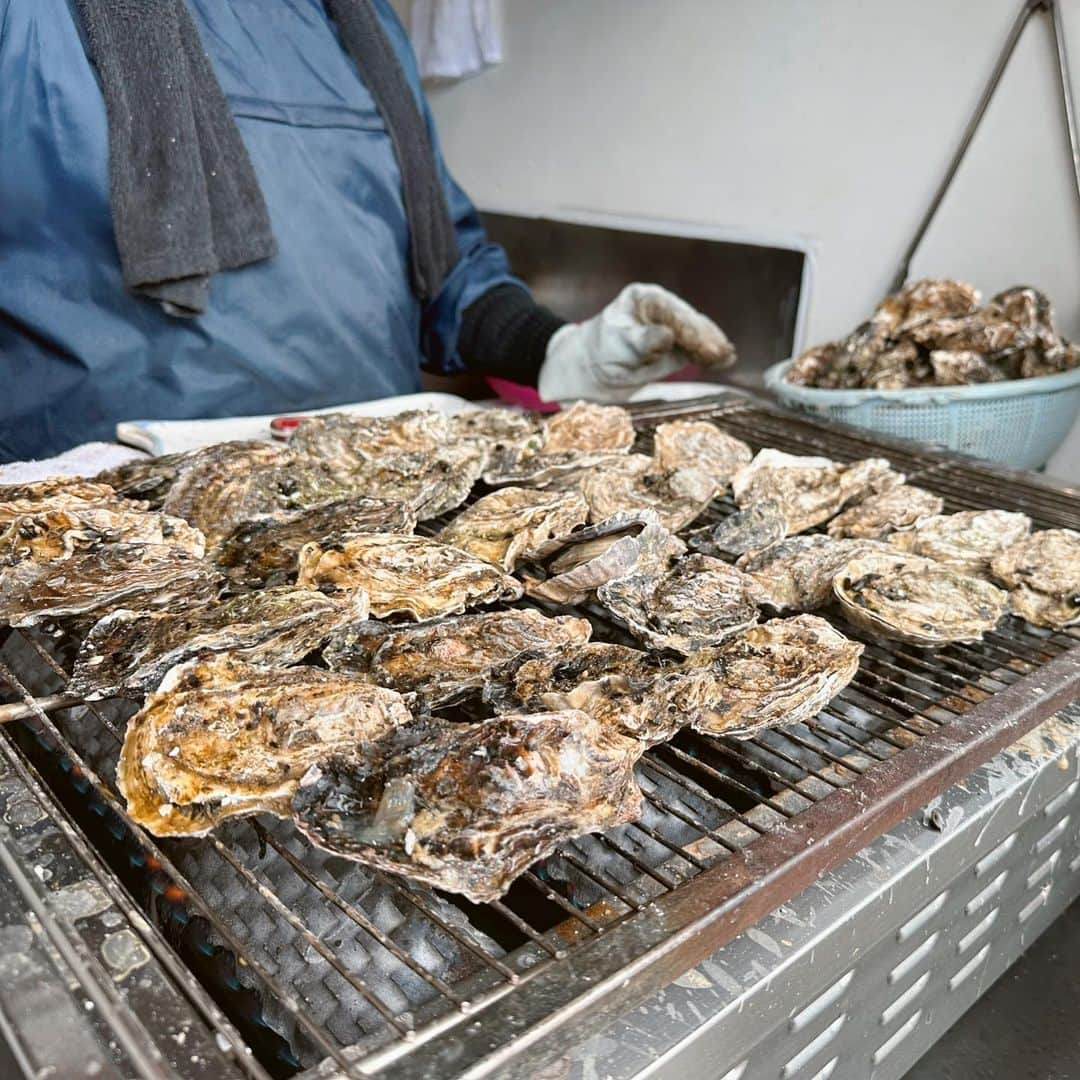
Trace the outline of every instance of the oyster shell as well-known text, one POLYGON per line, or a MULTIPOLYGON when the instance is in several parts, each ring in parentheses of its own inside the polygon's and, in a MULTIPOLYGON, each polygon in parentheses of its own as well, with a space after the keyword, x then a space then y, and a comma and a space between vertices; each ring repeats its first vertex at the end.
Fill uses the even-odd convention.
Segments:
POLYGON ((935 384, 945 386, 956 386, 1001 381, 1006 377, 1001 369, 990 363, 981 353, 970 350, 932 350, 929 355, 935 384))
POLYGON ((884 328, 891 336, 896 337, 930 320, 964 317, 978 312, 982 296, 974 286, 950 279, 924 279, 909 284, 884 299, 878 306, 872 318, 875 324, 884 328))
POLYGON ((235 658, 249 663, 282 666, 298 663, 321 646, 335 626, 347 618, 365 618, 366 608, 345 607, 318 592, 284 585, 235 597, 225 601, 171 612, 114 611, 97 622, 81 644, 69 686, 70 692, 85 699, 140 695, 156 687, 170 668, 200 654, 228 652, 235 658))
POLYGON ((289 442, 290 455, 321 462, 335 476, 347 482, 361 461, 374 461, 402 454, 432 454, 456 440, 450 417, 440 412, 429 410, 410 410, 387 416, 359 416, 342 413, 330 413, 306 418, 298 424, 289 442))
POLYGON ((597 588, 597 599, 639 639, 656 649, 669 649, 686 654, 716 642, 758 621, 758 591, 752 579, 728 564, 705 555, 693 554, 672 561, 670 551, 661 534, 652 534, 643 540, 633 567, 623 575, 597 588))
POLYGON ((980 312, 966 317, 928 320, 911 328, 908 333, 913 341, 923 348, 930 351, 971 352, 981 354, 996 354, 1018 345, 1020 336, 1018 329, 1012 322, 980 312))
POLYGON ((992 577, 1010 589, 1011 608, 1015 613, 1033 624, 1053 629, 1060 629, 1080 623, 1080 532, 1064 529, 1051 529, 1036 532, 996 555, 991 562, 992 577))
POLYGON ((373 622, 354 624, 334 631, 323 655, 331 669, 363 673, 377 683, 417 697, 425 709, 442 706, 483 688, 494 671, 525 653, 543 655, 565 651, 569 647, 587 642, 593 629, 587 620, 568 616, 550 618, 534 610, 513 610, 465 615, 429 624, 396 628, 373 622))
POLYGON ((555 535, 562 535, 585 523, 588 516, 588 506, 583 496, 573 491, 545 491, 532 488, 506 487, 481 498, 464 510, 437 534, 437 539, 495 564, 511 572, 520 560, 533 557, 535 550, 555 535))
POLYGON ((751 503, 747 508, 730 515, 717 524, 696 530, 688 535, 687 541, 691 549, 711 556, 738 556, 752 554, 767 548, 786 538, 787 526, 782 503, 776 500, 765 498, 751 503))
POLYGON ((30 626, 47 619, 93 616, 98 617, 121 607, 144 610, 203 603, 219 594, 224 579, 208 564, 180 546, 153 544, 108 544, 83 552, 77 552, 62 560, 44 563, 27 560, 0 570, 0 625, 30 626))
POLYGON ((475 408, 453 415, 449 418, 452 435, 462 439, 479 441, 486 445, 489 455, 494 456, 533 440, 539 441, 541 422, 538 415, 505 408, 475 408))
POLYGON ((462 612, 468 607, 517 599, 522 595, 522 585, 491 564, 461 550, 424 537, 382 534, 352 536, 339 542, 311 543, 300 550, 298 584, 332 593, 362 589, 369 597, 371 613, 379 619, 402 614, 418 622, 462 612))
POLYGON ((1059 345, 1060 339, 1056 329, 1053 306, 1045 294, 1029 286, 1014 286, 995 295, 986 306, 987 313, 994 317, 1009 321, 1021 331, 1025 345, 1034 344, 1048 350, 1053 349, 1059 345))
POLYGON ((845 465, 826 458, 795 456, 772 449, 764 449, 733 478, 733 493, 737 505, 744 508, 759 500, 768 498, 782 504, 788 535, 792 536, 827 521, 846 507, 870 495, 901 484, 904 476, 894 471, 885 458, 868 458, 845 465))
POLYGON ((1029 535, 1032 525, 1030 518, 1021 513, 1001 510, 967 511, 924 518, 915 528, 888 536, 888 543, 896 549, 931 559, 969 574, 984 575, 989 573, 991 561, 998 554, 1029 535))
POLYGON ((835 576, 854 557, 880 549, 889 550, 883 545, 871 540, 838 538, 816 534, 788 538, 762 551, 740 558, 735 565, 754 581, 761 603, 781 612, 789 611, 810 612, 826 606, 833 598, 832 583, 835 576))
POLYGON ((929 559, 892 552, 876 552, 853 559, 834 579, 834 592, 850 622, 873 636, 895 639, 930 648, 953 642, 971 642, 979 640, 997 625, 1007 608, 1008 594, 985 581, 929 559))
POLYGON ((46 480, 21 484, 0 486, 0 528, 20 516, 47 512, 51 510, 110 509, 120 512, 142 506, 121 498, 109 485, 76 477, 55 477, 46 480))
POLYGON ((940 496, 916 486, 902 484, 869 496, 844 511, 830 522, 827 529, 829 536, 871 539, 879 539, 891 533, 916 527, 926 518, 940 514, 945 502, 940 496))
POLYGON ((250 589, 285 583, 295 579, 300 549, 307 543, 367 533, 412 533, 416 523, 415 514, 403 503, 360 497, 353 497, 294 512, 280 518, 262 518, 242 523, 211 552, 212 561, 228 572, 229 579, 236 586, 250 589))
POLYGON ((637 473, 601 467, 581 474, 580 489, 589 506, 589 518, 594 524, 606 520, 617 514, 652 510, 667 529, 675 533, 690 524, 702 514, 720 489, 713 476, 694 468, 685 468, 637 473))
POLYGON ((99 473, 94 480, 110 485, 118 494, 130 499, 144 500, 151 509, 159 509, 176 477, 179 467, 190 455, 190 451, 154 457, 140 458, 99 473))
POLYGON ((475 725, 441 725, 429 720, 386 741, 400 748, 370 759, 345 757, 320 765, 306 773, 292 803, 297 826, 316 846, 439 889, 460 893, 477 904, 501 897, 520 872, 570 838, 633 820, 641 811, 641 795, 632 773, 642 745, 608 729, 583 712, 565 712, 499 716, 475 725))
POLYGON ((286 817, 299 780, 310 766, 335 754, 350 754, 371 744, 412 720, 402 698, 395 692, 349 676, 307 667, 281 669, 251 666, 227 655, 194 660, 172 669, 129 722, 117 769, 117 784, 132 819, 157 836, 202 835, 227 817, 264 811, 286 817))
POLYGON ((57 509, 27 514, 14 519, 4 528, 0 527, 0 562, 10 564, 25 560, 43 562, 66 558, 78 551, 86 551, 104 544, 131 543, 170 544, 201 558, 206 550, 203 534, 181 519, 158 513, 141 511, 128 504, 131 508, 120 510, 92 507, 81 509, 57 509))
POLYGON ((720 687, 710 707, 695 718, 694 728, 708 734, 745 737, 765 728, 809 722, 854 678, 865 646, 849 639, 820 617, 804 614, 789 618, 778 619, 747 629, 714 649, 697 653, 690 663, 704 665, 710 668, 720 687))
POLYGON ((654 455, 658 469, 665 470, 689 468, 699 470, 712 478, 718 488, 726 487, 736 472, 752 460, 753 452, 747 444, 723 431, 712 422, 680 420, 661 424, 656 427, 654 439, 654 455))

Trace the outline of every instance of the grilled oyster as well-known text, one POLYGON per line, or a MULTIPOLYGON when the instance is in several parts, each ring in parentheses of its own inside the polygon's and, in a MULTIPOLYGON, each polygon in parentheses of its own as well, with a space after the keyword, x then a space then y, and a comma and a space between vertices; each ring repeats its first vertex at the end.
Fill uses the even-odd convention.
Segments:
POLYGON ((871 635, 895 639, 930 648, 953 642, 970 642, 979 640, 997 625, 1007 608, 1007 594, 985 581, 926 558, 889 552, 877 552, 853 559, 834 579, 834 592, 849 620, 871 635))
POLYGON ((710 667, 721 689, 709 708, 695 718, 694 727, 701 732, 745 737, 765 728, 808 722, 855 677, 864 646, 845 637, 822 618, 806 614, 775 620, 745 630, 713 650, 704 650, 690 661, 710 667))
POLYGON ((229 816, 267 811, 285 817, 300 777, 314 764, 336 754, 350 754, 377 741, 412 719, 399 694, 348 676, 307 667, 280 669, 252 666, 227 655, 188 662, 172 669, 128 725, 117 769, 117 784, 133 820, 158 836, 201 835, 229 816))
POLYGON ((0 528, 20 516, 56 510, 73 510, 97 508, 119 511, 129 510, 143 504, 133 504, 122 498, 107 484, 75 477, 55 477, 46 480, 22 484, 0 486, 0 528))
POLYGON ((670 649, 686 654, 716 642, 758 621, 758 592, 753 580, 726 563, 705 555, 692 554, 673 561, 662 534, 643 535, 644 539, 634 565, 627 573, 597 588, 597 599, 637 637, 656 649, 670 649))
POLYGON ((829 522, 828 536, 873 539, 878 539, 892 533, 916 527, 926 518, 940 514, 944 504, 942 498, 924 489, 906 484, 902 484, 868 496, 829 522))
POLYGON ((585 523, 588 516, 588 506, 583 496, 573 491, 544 491, 531 488, 506 487, 481 498, 463 511, 436 535, 439 539, 512 572, 520 559, 531 558, 538 547, 556 535, 562 535, 585 523))
POLYGON ((416 523, 415 514, 402 503, 362 497, 353 497, 304 510, 292 512, 281 518, 262 518, 242 523, 214 549, 212 557, 217 566, 227 570, 230 581, 236 586, 253 589, 268 585, 283 584, 296 578, 299 550, 307 543, 367 533, 412 533, 416 523))
POLYGON ((619 406, 602 406, 580 401, 547 418, 543 423, 539 436, 511 448, 508 452, 495 455, 482 476, 485 482, 494 486, 506 484, 524 484, 544 486, 564 474, 608 461, 614 456, 628 453, 636 437, 630 415, 619 406))
POLYGON ((660 524, 654 513, 646 512, 617 514, 605 521, 573 531, 542 546, 537 555, 541 557, 561 552, 547 567, 549 576, 543 580, 525 576, 525 588, 530 596, 560 604, 575 604, 583 602, 601 585, 627 573, 633 568, 643 547, 666 550, 671 556, 683 553, 686 546, 660 524))
POLYGON ((780 612, 790 611, 805 612, 817 610, 832 602, 832 579, 855 557, 885 547, 875 541, 839 538, 815 534, 788 538, 762 551, 740 558, 735 565, 753 580, 757 588, 760 602, 780 612))
POLYGON ((566 616, 550 618, 534 610, 514 610, 466 615, 429 624, 396 628, 373 622, 353 624, 334 632, 323 653, 331 669, 363 673, 379 684, 418 697, 425 709, 443 706, 467 694, 482 689, 492 672, 525 653, 542 655, 559 652, 589 640, 592 629, 588 620, 566 616))
POLYGON ((184 519, 202 531, 211 545, 229 534, 240 522, 256 517, 284 513, 277 466, 281 465, 282 449, 274 444, 258 441, 238 441, 212 445, 186 455, 177 468, 176 475, 161 505, 164 512, 184 519))
POLYGON ((0 570, 0 625, 29 626, 47 619, 90 616, 98 617, 122 607, 145 610, 203 603, 219 594, 224 581, 212 567, 180 546, 153 544, 108 544, 86 552, 78 552, 63 560, 44 563, 26 560, 0 570))
POLYGON ((345 757, 312 768, 303 778, 292 803, 297 826, 317 845, 338 854, 483 903, 500 897, 520 872, 570 838, 633 820, 641 811, 641 796, 632 772, 642 745, 606 728, 585 713, 570 711, 529 715, 506 715, 468 726, 421 723, 386 741, 401 748, 371 759, 345 757))
POLYGON ((362 589, 369 597, 371 613, 379 619, 402 614, 419 623, 443 615, 462 613, 468 607, 517 599, 523 594, 521 585, 496 567, 461 550, 424 537, 382 534, 352 536, 339 542, 310 543, 300 551, 298 584, 332 593, 362 589))
POLYGON ((538 446, 541 423, 537 415, 504 408, 476 408, 451 416, 449 420, 452 434, 458 438, 480 442, 486 446, 490 455, 496 456, 512 448, 518 448, 533 439, 538 446))
POLYGON ((752 503, 745 509, 730 515, 716 525, 696 530, 688 535, 687 541, 691 549, 708 555, 719 556, 741 556, 761 551, 782 540, 786 535, 787 526, 782 504, 775 499, 762 499, 752 503))
POLYGON ((1030 534, 1032 522, 1025 514, 1001 510, 965 511, 952 514, 932 516, 923 520, 913 529, 888 536, 888 543, 894 548, 930 559, 969 574, 984 575, 989 573, 991 561, 998 554, 1030 534))
POLYGON ((657 467, 662 470, 689 468, 700 470, 712 478, 718 488, 726 487, 737 471, 752 461, 753 453, 747 444, 723 431, 714 424, 706 421, 684 421, 659 424, 655 430, 654 451, 657 467))
POLYGON ((845 465, 820 457, 801 457, 766 448, 732 478, 735 502, 743 508, 761 499, 771 499, 782 504, 789 537, 827 521, 846 507, 870 495, 901 484, 905 477, 892 470, 888 460, 877 458, 864 459, 845 465))
POLYGON ((176 453, 168 455, 140 458, 99 473, 94 480, 112 486, 118 494, 130 499, 144 500, 150 508, 159 509, 175 479, 179 468, 190 453, 176 453))
POLYGON ((716 480, 706 472, 690 467, 634 474, 601 468, 582 474, 580 488, 588 504, 590 520, 595 523, 606 520, 617 514, 652 510, 666 528, 675 532, 689 525, 702 514, 719 490, 716 480))
POLYGON ((156 687, 171 668, 197 655, 226 652, 245 662, 281 666, 293 665, 321 646, 335 626, 346 619, 366 617, 363 595, 360 608, 346 607, 312 590, 281 586, 178 612, 151 612, 115 611, 98 621, 80 646, 69 688, 72 693, 84 698, 140 695, 156 687))
POLYGON ((1080 623, 1080 533, 1064 529, 1037 531, 992 558, 991 569, 993 577, 1010 589, 1011 608, 1015 613, 1033 624, 1058 630, 1080 623))
POLYGON ((206 550, 203 534, 181 519, 133 508, 121 510, 89 507, 85 509, 57 509, 23 515, 12 520, 6 529, 0 529, 0 563, 12 564, 25 560, 44 562, 68 557, 77 551, 86 551, 104 544, 129 543, 170 544, 201 558, 206 550))

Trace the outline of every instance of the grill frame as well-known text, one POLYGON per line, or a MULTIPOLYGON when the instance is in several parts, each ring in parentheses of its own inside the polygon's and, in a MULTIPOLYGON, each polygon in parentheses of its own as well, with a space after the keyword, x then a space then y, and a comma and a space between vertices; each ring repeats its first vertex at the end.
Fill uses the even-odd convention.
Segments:
MULTIPOLYGON (((858 694, 892 726, 867 729, 846 713, 831 709, 828 736, 786 734, 786 751, 767 741, 749 769, 744 759, 737 779, 675 747, 649 767, 716 774, 732 794, 724 828, 698 830, 724 855, 713 864, 699 852, 675 853, 663 865, 647 864, 605 838, 652 885, 647 893, 594 877, 626 911, 606 923, 578 909, 533 873, 527 883, 567 915, 557 931, 536 929, 504 903, 489 906, 526 941, 510 958, 490 955, 444 924, 444 929, 475 954, 482 970, 469 987, 435 988, 450 1007, 415 1028, 385 1017, 396 1036, 381 1048, 361 1055, 339 1045, 316 1025, 302 1025, 342 1074, 365 1075, 386 1070, 396 1076, 530 1074, 569 1040, 583 1037, 703 959, 746 928, 1074 698, 1080 685, 1080 649, 1059 642, 1065 635, 996 635, 984 654, 949 658, 949 672, 906 650, 868 650, 875 667, 858 694), (936 697, 911 687, 911 679, 933 682, 947 690, 936 697), (681 860, 697 872, 681 881, 669 867, 681 860), (818 767, 800 765, 799 746, 817 755, 818 767), (785 755, 806 774, 796 781, 786 776, 785 755), (771 794, 746 786, 759 775, 770 779, 771 794), (1052 637, 1059 655, 1041 663, 1052 637), (752 795, 756 808, 740 812, 738 802, 752 795), (912 696, 926 698, 926 708, 912 710, 912 696)), ((634 408, 640 427, 676 418, 716 419, 731 433, 796 452, 828 454, 842 459, 886 454, 914 481, 942 490, 954 508, 991 504, 1028 511, 1039 525, 1080 524, 1080 494, 1015 471, 982 466, 957 455, 934 453, 799 417, 747 397, 723 395, 715 399, 634 408)), ((38 729, 87 776, 96 796, 122 821, 124 808, 12 671, 0 667, 0 675, 15 688, 38 729)), ((239 955, 245 953, 155 840, 135 830, 136 840, 239 955)), ((271 976, 262 978, 268 992, 287 1000, 291 993, 271 976)), ((263 888, 256 871, 239 866, 254 891, 263 888)), ((228 847, 213 836, 208 841, 228 860, 228 847)), ((364 981, 350 979, 357 993, 365 994, 364 981)), ((234 1048, 236 1032, 223 1028, 234 1048)))

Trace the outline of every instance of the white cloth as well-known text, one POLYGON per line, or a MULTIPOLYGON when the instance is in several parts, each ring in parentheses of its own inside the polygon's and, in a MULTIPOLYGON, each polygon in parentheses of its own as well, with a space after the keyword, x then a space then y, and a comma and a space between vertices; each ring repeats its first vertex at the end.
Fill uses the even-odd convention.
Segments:
POLYGON ((717 325, 676 295, 657 285, 638 283, 628 285, 599 315, 582 323, 565 325, 551 337, 538 378, 538 392, 545 401, 565 401, 581 398, 603 401, 627 401, 640 386, 670 376, 693 362, 716 371, 732 366, 736 358, 735 350, 717 325))
POLYGON ((51 458, 0 465, 0 485, 29 483, 57 476, 80 476, 91 477, 102 471, 146 455, 139 451, 115 444, 100 442, 93 442, 77 446, 61 454, 51 458))
POLYGON ((422 80, 451 81, 471 77, 503 61, 501 34, 492 0, 413 0, 410 17, 410 32, 422 80))

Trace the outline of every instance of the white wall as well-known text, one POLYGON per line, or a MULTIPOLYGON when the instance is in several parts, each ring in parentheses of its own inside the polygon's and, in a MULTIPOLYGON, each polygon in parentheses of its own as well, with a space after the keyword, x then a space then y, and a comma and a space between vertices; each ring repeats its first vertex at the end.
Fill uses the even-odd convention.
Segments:
MULTIPOLYGON (((889 285, 896 263, 941 174, 1021 0, 538 0, 502 0, 508 59, 502 67, 463 84, 430 90, 445 153, 457 176, 479 204, 526 212, 586 210, 697 222, 773 236, 802 235, 816 251, 817 269, 809 323, 811 341, 844 333, 863 317, 889 285)), ((1049 28, 1041 15, 1028 28, 992 108, 913 269, 917 275, 948 275, 972 280, 988 293, 1018 282, 1038 283, 1054 298, 1063 331, 1080 338, 1080 219, 1063 140, 1049 28)), ((1074 431, 1071 446, 1053 462, 1054 471, 1080 479, 1080 432, 1074 431)), ((1080 73, 1080 3, 1064 0, 1075 70, 1080 73)))

